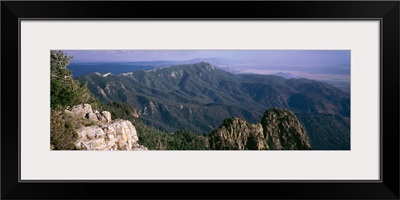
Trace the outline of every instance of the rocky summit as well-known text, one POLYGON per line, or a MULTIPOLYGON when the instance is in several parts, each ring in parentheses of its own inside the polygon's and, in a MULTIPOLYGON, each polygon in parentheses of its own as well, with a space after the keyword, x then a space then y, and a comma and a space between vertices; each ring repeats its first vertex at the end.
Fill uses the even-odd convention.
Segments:
POLYGON ((286 109, 278 109, 274 108, 265 112, 261 122, 256 124, 251 124, 240 118, 232 118, 224 120, 223 124, 211 132, 209 136, 211 149, 220 150, 310 150, 311 146, 306 132, 302 125, 297 118, 294 113, 286 109))
POLYGON ((96 123, 95 125, 82 127, 77 129, 78 138, 75 142, 76 148, 80 150, 147 150, 147 148, 139 144, 136 129, 130 121, 126 120, 116 119, 118 120, 111 120, 111 114, 107 111, 98 112, 98 111, 93 112, 90 104, 84 104, 82 105, 77 105, 66 109, 65 112, 70 115, 76 117, 86 118, 96 123))
POLYGON ((209 137, 211 149, 222 150, 256 150, 269 149, 263 135, 263 129, 261 124, 251 124, 241 118, 230 118, 225 120, 221 126, 210 133, 209 137))
POLYGON ((280 109, 273 108, 264 113, 261 123, 263 130, 264 136, 268 144, 271 149, 285 149, 289 150, 300 149, 311 149, 311 147, 308 136, 304 128, 296 116, 292 111, 285 109, 284 110, 280 109))

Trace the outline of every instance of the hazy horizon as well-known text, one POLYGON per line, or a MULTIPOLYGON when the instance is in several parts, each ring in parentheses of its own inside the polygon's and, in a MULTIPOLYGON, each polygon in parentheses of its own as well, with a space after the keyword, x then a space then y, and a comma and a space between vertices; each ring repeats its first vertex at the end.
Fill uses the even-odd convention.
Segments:
MULTIPOLYGON (((351 50, 65 50, 63 51, 73 56, 72 64, 87 63, 104 63, 111 62, 116 63, 121 62, 157 62, 166 61, 178 63, 195 59, 204 61, 211 60, 211 63, 221 68, 232 72, 239 73, 266 74, 286 73, 299 78, 305 78, 329 82, 337 82, 341 84, 347 84, 350 88, 350 68, 351 60, 350 58, 351 50)), ((78 67, 85 67, 83 65, 78 67)))

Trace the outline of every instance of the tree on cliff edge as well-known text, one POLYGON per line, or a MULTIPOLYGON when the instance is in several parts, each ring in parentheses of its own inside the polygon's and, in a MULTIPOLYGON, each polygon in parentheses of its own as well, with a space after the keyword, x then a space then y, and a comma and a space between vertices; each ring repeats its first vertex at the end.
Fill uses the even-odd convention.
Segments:
POLYGON ((82 84, 78 81, 72 78, 72 73, 67 67, 71 61, 73 57, 62 51, 50 50, 51 62, 51 108, 53 109, 57 107, 65 108, 67 106, 71 106, 86 103, 92 103, 95 108, 98 102, 93 95, 89 90, 86 84, 82 84))

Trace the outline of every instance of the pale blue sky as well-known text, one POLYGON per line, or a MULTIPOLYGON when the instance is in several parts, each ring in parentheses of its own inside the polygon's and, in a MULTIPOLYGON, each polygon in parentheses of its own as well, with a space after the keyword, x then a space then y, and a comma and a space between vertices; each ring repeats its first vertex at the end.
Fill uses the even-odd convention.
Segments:
POLYGON ((238 61, 242 61, 265 62, 279 64, 296 64, 319 65, 350 65, 350 50, 66 50, 67 53, 74 56, 74 61, 120 61, 124 62, 135 61, 164 61, 187 60, 195 58, 223 58, 238 61))

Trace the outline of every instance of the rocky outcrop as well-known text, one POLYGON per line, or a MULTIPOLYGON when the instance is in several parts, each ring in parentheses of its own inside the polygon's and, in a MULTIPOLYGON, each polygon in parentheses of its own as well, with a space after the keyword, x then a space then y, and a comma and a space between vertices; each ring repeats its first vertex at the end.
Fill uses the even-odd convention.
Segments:
POLYGON ((232 118, 224 120, 223 124, 209 134, 210 148, 218 150, 306 150, 311 149, 307 133, 292 111, 273 108, 264 113, 261 123, 251 124, 240 118, 232 118))
POLYGON ((311 149, 311 147, 308 136, 304 128, 296 116, 292 111, 285 109, 284 110, 280 109, 273 108, 265 112, 261 122, 263 129, 264 136, 268 144, 271 149, 283 150, 293 150, 300 149, 304 150, 311 149))
POLYGON ((138 138, 136 130, 132 123, 126 120, 114 120, 114 121, 97 125, 85 127, 80 128, 75 131, 78 133, 78 139, 75 143, 77 149, 92 150, 147 150, 147 148, 143 146, 138 144, 138 138))
POLYGON ((211 149, 222 150, 255 150, 268 149, 268 146, 264 139, 263 133, 263 129, 261 124, 251 124, 240 118, 230 118, 225 120, 221 126, 210 133, 209 137, 211 149))
POLYGON ((71 107, 67 107, 65 111, 67 113, 73 116, 78 117, 83 117, 92 120, 92 121, 109 122, 111 121, 111 113, 107 111, 100 111, 102 112, 97 111, 97 110, 93 112, 92 108, 90 104, 81 104, 83 105, 78 105, 71 107))
POLYGON ((97 111, 93 112, 91 106, 88 104, 84 104, 82 105, 77 105, 66 109, 65 112, 73 116, 81 118, 85 118, 90 120, 96 122, 96 125, 89 126, 85 126, 77 129, 78 138, 75 143, 76 148, 80 150, 147 150, 147 148, 139 144, 136 129, 130 121, 126 120, 119 119, 115 120, 111 120, 111 116, 110 112, 106 111, 97 111))

